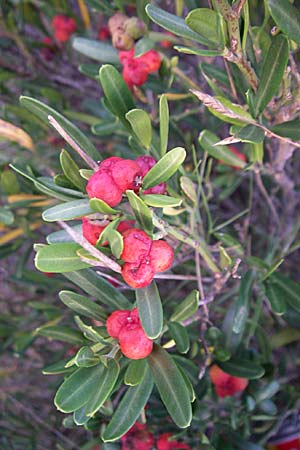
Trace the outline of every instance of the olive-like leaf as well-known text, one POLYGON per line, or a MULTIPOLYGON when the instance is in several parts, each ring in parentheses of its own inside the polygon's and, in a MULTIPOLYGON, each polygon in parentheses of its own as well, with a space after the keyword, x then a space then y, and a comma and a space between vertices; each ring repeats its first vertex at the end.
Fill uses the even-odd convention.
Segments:
POLYGON ((72 310, 79 314, 93 319, 102 321, 106 319, 107 315, 103 308, 94 302, 85 297, 84 296, 71 291, 64 290, 59 293, 59 297, 64 304, 72 310))
POLYGON ((139 315, 144 330, 148 337, 152 339, 156 339, 160 334, 162 330, 163 324, 163 312, 161 300, 157 286, 154 280, 151 284, 144 288, 136 290, 136 298, 139 315))
POLYGON ((35 257, 35 264, 37 269, 43 272, 49 272, 56 273, 74 271, 82 269, 89 267, 89 265, 81 260, 77 254, 77 251, 81 248, 78 244, 74 243, 67 243, 63 244, 59 243, 60 244, 54 244, 46 245, 39 249, 35 257))
POLYGON ((160 98, 159 105, 159 109, 160 131, 160 153, 162 157, 166 152, 167 150, 168 141, 169 129, 169 110, 167 98, 165 94, 163 94, 160 98))
POLYGON ((300 13, 298 9, 289 2, 289 0, 268 0, 269 9, 272 16, 275 22, 281 30, 283 32, 291 39, 300 45, 300 13))
POLYGON ((215 134, 208 130, 203 130, 199 136, 199 143, 202 148, 211 156, 229 165, 242 168, 247 164, 237 156, 226 146, 221 145, 215 146, 215 145, 219 140, 215 134))
POLYGON ((152 135, 152 129, 151 120, 149 114, 145 111, 141 109, 133 109, 127 112, 125 116, 131 125, 133 130, 135 134, 143 145, 145 148, 149 149, 151 143, 152 135))
POLYGON ((150 170, 146 175, 143 180, 143 189, 147 189, 163 182, 167 181, 178 169, 186 158, 186 152, 184 148, 180 147, 176 147, 165 154, 150 170))
POLYGON ((131 207, 132 207, 134 213, 137 220, 145 231, 150 234, 152 234, 153 230, 152 216, 150 211, 149 209, 143 200, 134 193, 134 191, 128 190, 127 189, 126 194, 127 196, 131 207))
POLYGON ((139 384, 143 379, 145 374, 145 372, 147 369, 147 362, 145 358, 144 359, 134 360, 131 361, 128 366, 126 370, 124 378, 124 382, 126 385, 135 386, 139 384))
POLYGON ((198 310, 199 296, 199 292, 198 290, 194 290, 181 302, 179 302, 170 318, 171 321, 176 321, 178 322, 183 321, 187 319, 193 315, 198 310))
POLYGON ((66 220, 70 220, 88 215, 93 213, 94 211, 90 206, 88 198, 81 200, 76 200, 64 203, 50 208, 43 212, 43 218, 45 221, 52 222, 60 220, 64 221, 66 220))
POLYGON ((75 37, 72 42, 72 46, 75 50, 84 55, 98 61, 109 64, 120 64, 119 53, 113 46, 107 43, 85 38, 79 37, 75 37))

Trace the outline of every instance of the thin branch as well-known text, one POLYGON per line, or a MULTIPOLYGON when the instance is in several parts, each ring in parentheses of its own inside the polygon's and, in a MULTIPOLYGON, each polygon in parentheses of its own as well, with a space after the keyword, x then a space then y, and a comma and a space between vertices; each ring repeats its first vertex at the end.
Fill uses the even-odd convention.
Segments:
POLYGON ((55 119, 52 115, 48 115, 48 119, 50 123, 58 132, 80 156, 94 171, 98 171, 98 164, 88 155, 83 151, 80 147, 71 137, 61 126, 55 119))
MULTIPOLYGON (((121 273, 121 269, 120 265, 105 255, 95 247, 86 240, 82 235, 77 232, 71 227, 62 221, 56 222, 69 233, 68 234, 73 238, 73 240, 77 243, 90 253, 94 257, 98 259, 102 266, 104 266, 114 271, 114 272, 121 273)), ((99 262, 97 265, 100 266, 99 262)))
POLYGON ((280 222, 280 220, 275 207, 270 197, 267 192, 263 183, 259 172, 257 171, 255 171, 255 175, 257 184, 259 189, 261 193, 265 199, 276 222, 278 225, 280 222))

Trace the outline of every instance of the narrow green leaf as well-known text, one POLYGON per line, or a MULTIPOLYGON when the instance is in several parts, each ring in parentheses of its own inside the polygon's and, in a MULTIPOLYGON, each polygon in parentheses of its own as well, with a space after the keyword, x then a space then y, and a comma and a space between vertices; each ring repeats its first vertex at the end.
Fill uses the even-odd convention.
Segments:
POLYGON ((93 342, 103 344, 103 346, 105 346, 109 343, 105 341, 105 340, 102 334, 94 327, 83 322, 79 316, 75 316, 74 318, 75 322, 78 327, 82 332, 87 339, 93 342))
POLYGON ((269 282, 275 285, 278 293, 281 291, 281 297, 283 297, 286 303, 287 303, 293 308, 300 312, 300 285, 292 280, 288 277, 279 273, 275 273, 269 278, 269 282))
POLYGON ((171 322, 172 321, 180 322, 185 320, 192 316, 198 310, 199 296, 199 291, 197 290, 193 290, 184 300, 177 305, 173 313, 170 318, 171 322))
POLYGON ((100 155, 90 140, 74 125, 62 115, 47 105, 31 97, 21 96, 20 101, 21 106, 25 108, 34 114, 40 119, 49 124, 48 115, 52 116, 85 152, 87 154, 96 161, 100 159, 100 155))
POLYGON ((125 116, 131 125, 134 132, 144 147, 149 148, 151 143, 152 137, 152 129, 151 120, 149 114, 145 111, 141 109, 133 109, 128 111, 125 116))
POLYGON ((167 98, 165 94, 163 94, 160 98, 159 104, 159 108, 160 130, 160 152, 161 156, 165 156, 164 155, 167 151, 168 142, 169 128, 169 110, 167 98))
POLYGON ((104 214, 118 214, 118 211, 112 208, 106 203, 102 200, 97 198, 92 198, 91 200, 90 198, 89 204, 92 210, 104 214))
POLYGON ((139 384, 143 379, 145 375, 145 371, 147 370, 147 362, 145 358, 144 359, 136 360, 132 360, 127 367, 124 378, 124 382, 126 385, 135 386, 139 384))
POLYGON ((69 327, 61 326, 46 326, 38 328, 36 331, 37 334, 44 336, 50 339, 53 339, 69 343, 73 345, 81 345, 86 342, 84 338, 80 332, 69 327))
POLYGON ((189 177, 183 176, 181 177, 180 178, 180 186, 185 195, 195 204, 197 203, 197 198, 196 185, 189 177))
POLYGON ((281 83, 287 64, 289 56, 289 46, 288 39, 283 35, 281 34, 274 37, 263 65, 262 72, 257 92, 254 98, 254 110, 255 116, 259 115, 265 108, 273 97, 277 92, 281 83))
POLYGON ((90 367, 94 366, 99 363, 100 359, 100 357, 95 355, 95 354, 89 346, 83 346, 85 347, 81 347, 73 359, 72 362, 74 361, 74 364, 78 367, 90 367))
POLYGON ((101 382, 97 385, 97 390, 93 396, 90 396, 86 406, 86 416, 93 416, 97 412, 107 399, 110 395, 114 387, 118 377, 120 369, 119 365, 114 359, 110 359, 107 364, 102 373, 101 382))
POLYGON ((64 203, 50 208, 43 212, 42 218, 46 221, 51 222, 61 220, 70 220, 88 215, 94 213, 94 210, 90 206, 89 199, 84 199, 82 200, 76 200, 64 203))
POLYGON ((64 244, 56 244, 46 245, 39 249, 35 257, 35 264, 37 269, 43 272, 54 272, 52 273, 66 272, 83 269, 89 267, 89 265, 81 261, 78 255, 77 256, 77 251, 81 248, 78 244, 74 243, 66 243, 64 244))
POLYGON ((167 181, 178 169, 186 158, 186 151, 181 147, 176 147, 165 154, 150 170, 146 175, 143 180, 143 189, 147 189, 163 182, 167 181))
POLYGON ((111 120, 103 121, 92 126, 91 130, 93 134, 100 136, 105 136, 110 135, 124 129, 120 123, 118 119, 114 121, 111 120))
POLYGON ((157 286, 154 280, 150 285, 144 288, 136 290, 136 298, 139 315, 144 330, 148 337, 152 339, 156 339, 160 334, 162 330, 163 326, 163 312, 161 300, 157 286))
POLYGON ((250 269, 242 278, 240 285, 238 298, 235 306, 235 310, 233 318, 232 328, 234 333, 238 334, 242 334, 244 332, 249 312, 249 308, 250 296, 252 292, 253 275, 250 269))
POLYGON ((227 373, 234 376, 244 378, 250 379, 254 379, 261 378, 265 372, 264 368, 257 363, 253 361, 246 359, 236 359, 223 362, 218 362, 218 364, 221 368, 223 370, 227 373))
POLYGON ((59 297, 64 304, 72 310, 79 314, 96 320, 105 321, 107 317, 107 315, 104 309, 94 302, 85 297, 81 295, 71 291, 64 290, 59 293, 59 297))
POLYGON ((60 157, 60 161, 63 172, 66 177, 71 183, 82 191, 85 192, 86 188, 86 183, 79 173, 79 168, 78 166, 70 155, 67 151, 63 149, 61 152, 60 157))
POLYGON ((145 370, 145 375, 141 383, 136 386, 128 388, 112 417, 102 436, 103 442, 108 442, 117 440, 122 436, 133 426, 142 410, 145 406, 153 389, 153 381, 149 370, 145 370))
POLYGON ((190 345, 189 336, 187 331, 185 327, 176 322, 170 322, 168 325, 171 337, 175 341, 177 349, 180 353, 187 353, 189 349, 190 345))
POLYGON ((86 408, 86 404, 84 405, 73 413, 73 421, 78 425, 85 425, 88 421, 91 418, 85 415, 86 408))
POLYGON ((125 116, 127 112, 135 108, 135 105, 131 94, 125 82, 120 74, 116 69, 116 68, 110 65, 105 65, 101 67, 99 73, 100 81, 105 95, 109 104, 110 108, 113 112, 121 121, 125 125, 127 129, 131 130, 131 127, 128 122, 125 116))
POLYGON ((174 15, 169 13, 149 3, 146 7, 146 12, 152 21, 169 31, 178 36, 198 42, 204 45, 209 45, 210 43, 207 39, 191 30, 186 24, 183 18, 174 15))
POLYGON ((295 141, 299 141, 300 139, 300 121, 299 119, 296 119, 278 124, 277 124, 269 129, 278 135, 289 138, 295 141))
POLYGON ((95 297, 98 301, 108 306, 110 310, 121 309, 131 309, 132 305, 122 293, 115 288, 108 282, 103 279, 92 270, 88 269, 89 270, 83 270, 79 272, 69 272, 64 274, 65 277, 78 286, 84 291, 91 296, 95 297))
POLYGON ((73 38, 72 45, 73 49, 86 56, 90 58, 104 63, 117 65, 120 64, 119 53, 113 46, 107 43, 85 38, 79 37, 73 38))
POLYGON ((289 2, 289 0, 268 0, 269 9, 272 16, 275 22, 282 31, 291 39, 300 45, 300 13, 298 9, 289 2))
POLYGON ((209 47, 223 47, 222 36, 220 32, 220 17, 217 12, 211 9, 207 8, 198 8, 193 10, 189 13, 185 19, 186 24, 195 32, 210 43, 209 47))
POLYGON ((145 231, 150 234, 152 234, 153 230, 152 216, 150 211, 149 209, 143 200, 134 193, 134 191, 128 190, 127 189, 126 194, 127 195, 131 208, 132 208, 134 213, 137 220, 145 231))
POLYGON ((111 250, 112 253, 115 258, 119 259, 121 254, 122 254, 124 246, 123 237, 117 230, 113 229, 107 234, 107 236, 111 250))
MULTIPOLYGON (((48 244, 63 243, 69 243, 74 242, 72 237, 70 235, 66 230, 60 230, 49 234, 46 238, 48 244)), ((75 225, 75 226, 71 228, 77 233, 81 235, 82 235, 82 226, 81 224, 79 225, 75 225)))
POLYGON ((247 125, 234 133, 234 137, 241 140, 243 142, 258 143, 263 142, 265 135, 265 131, 262 129, 254 125, 247 125))
POLYGON ((185 428, 190 425, 192 418, 192 413, 190 401, 190 396, 185 382, 178 368, 175 363, 167 352, 157 344, 154 344, 154 348, 148 359, 149 364, 153 377, 161 398, 165 406, 176 425, 180 428, 185 428))
POLYGON ((169 207, 175 207, 181 205, 182 201, 180 198, 176 198, 165 195, 155 194, 145 194, 147 195, 142 195, 141 198, 147 205, 154 207, 162 207, 160 208, 169 207))
POLYGON ((205 56, 211 57, 216 56, 220 56, 223 54, 223 50, 213 50, 201 49, 193 48, 182 46, 177 45, 173 47, 175 48, 174 49, 181 53, 192 55, 205 56))
POLYGON ((96 395, 102 380, 105 368, 102 364, 88 368, 81 368, 77 370, 64 381, 58 390, 55 396, 54 402, 57 408, 61 411, 67 413, 75 411, 83 406, 88 400, 96 395))
POLYGON ((219 142, 219 138, 215 134, 208 130, 203 130, 199 136, 199 144, 208 154, 216 159, 221 161, 229 165, 238 167, 243 168, 247 164, 239 158, 226 146, 221 145, 215 146, 216 143, 219 142))
MULTIPOLYGON (((54 180, 50 177, 46 177, 42 176, 37 178, 35 184, 39 182, 39 189, 41 186, 45 187, 53 192, 58 193, 64 194, 69 197, 68 199, 72 200, 72 198, 84 198, 84 194, 83 193, 69 187, 65 187, 61 186, 56 183, 57 179, 57 175, 54 180)), ((64 181, 68 181, 66 177, 64 181)), ((61 182, 61 178, 60 176, 60 180, 61 182)))
POLYGON ((65 365, 70 361, 70 357, 69 359, 61 360, 55 363, 48 365, 43 368, 42 373, 45 375, 53 375, 66 373, 75 371, 73 367, 66 368, 65 365))

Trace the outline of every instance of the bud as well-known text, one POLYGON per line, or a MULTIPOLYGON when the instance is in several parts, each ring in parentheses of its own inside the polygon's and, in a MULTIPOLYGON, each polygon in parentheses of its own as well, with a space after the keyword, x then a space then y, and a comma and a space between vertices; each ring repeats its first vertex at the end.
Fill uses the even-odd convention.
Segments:
POLYGON ((128 50, 132 49, 134 45, 134 39, 122 30, 120 29, 112 33, 112 41, 113 47, 114 47, 119 50, 128 50))
POLYGON ((136 17, 132 17, 128 19, 127 19, 124 24, 124 29, 127 34, 135 40, 136 40, 143 36, 146 32, 146 27, 145 23, 138 18, 136 17))
POLYGON ((108 27, 111 34, 112 35, 118 30, 120 30, 124 31, 124 25, 128 17, 120 12, 118 12, 112 16, 108 21, 108 27))

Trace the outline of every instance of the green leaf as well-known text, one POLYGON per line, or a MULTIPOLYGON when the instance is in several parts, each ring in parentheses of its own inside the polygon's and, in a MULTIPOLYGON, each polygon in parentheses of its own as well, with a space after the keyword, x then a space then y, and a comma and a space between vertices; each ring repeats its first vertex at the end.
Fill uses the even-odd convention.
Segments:
POLYGON ((91 200, 90 198, 89 204, 92 210, 104 214, 108 215, 113 214, 118 214, 118 211, 112 208, 106 203, 102 200, 97 198, 92 198, 91 200))
POLYGON ((113 229, 107 233, 107 236, 108 240, 111 250, 112 254, 118 259, 119 259, 123 251, 124 246, 123 237, 117 230, 113 229))
POLYGON ((87 403, 86 408, 86 412, 85 410, 87 416, 93 416, 97 412, 107 399, 110 395, 114 387, 117 380, 119 374, 120 368, 118 364, 114 359, 110 359, 107 364, 107 367, 105 367, 101 377, 101 382, 98 384, 97 389, 94 395, 90 397, 87 403))
POLYGON ((0 207, 0 223, 4 224, 5 225, 11 225, 14 221, 14 214, 9 210, 4 207, 0 207))
POLYGON ((300 140, 300 121, 299 119, 296 119, 278 124, 277 124, 269 129, 278 135, 289 138, 295 141, 296 141, 300 140))
POLYGON ((81 295, 71 291, 64 290, 59 293, 59 297, 64 304, 72 310, 79 314, 96 320, 105 321, 107 317, 107 315, 103 308, 94 302, 85 297, 81 295))
POLYGON ((197 203, 197 197, 196 186, 190 178, 185 176, 181 176, 183 177, 180 177, 180 186, 185 195, 195 204, 197 203))
POLYGON ((134 56, 135 58, 141 56, 148 51, 154 48, 155 47, 155 43, 153 40, 146 36, 143 37, 137 41, 134 47, 134 56))
POLYGON ((288 39, 283 35, 281 34, 274 37, 264 62, 257 92, 253 99, 255 116, 260 115, 266 107, 275 94, 277 93, 283 78, 284 72, 286 68, 289 56, 289 46, 288 39))
POLYGON ((180 198, 176 198, 165 195, 155 194, 146 194, 141 196, 141 199, 148 205, 154 207, 162 207, 160 208, 169 207, 174 207, 178 206, 182 204, 182 200, 180 198))
MULTIPOLYGON (((61 243, 69 243, 74 242, 72 237, 70 235, 66 230, 60 230, 49 234, 46 238, 48 244, 61 243)), ((81 235, 82 235, 82 226, 81 224, 79 225, 75 225, 75 226, 71 228, 77 233, 81 235)))
POLYGON ((186 152, 184 148, 180 147, 176 147, 165 154, 150 170, 146 175, 143 180, 143 189, 147 189, 163 182, 167 181, 178 169, 186 158, 186 152))
POLYGON ((61 326, 44 326, 36 329, 36 334, 44 336, 50 339, 53 339, 69 343, 73 345, 81 345, 86 342, 84 338, 80 332, 69 327, 61 326))
POLYGON ((110 108, 113 112, 121 121, 125 126, 125 127, 131 131, 131 127, 128 122, 125 116, 128 111, 135 109, 135 105, 131 94, 125 82, 120 74, 116 69, 116 68, 110 65, 105 65, 100 68, 99 75, 101 84, 110 108))
POLYGON ((137 386, 129 387, 118 406, 104 432, 102 438, 104 442, 108 442, 117 440, 122 436, 133 426, 142 410, 145 406, 149 398, 153 388, 153 381, 149 370, 146 370, 144 378, 137 386))
POLYGON ((57 408, 61 411, 67 413, 75 411, 83 406, 90 399, 95 397, 101 384, 105 367, 101 364, 88 368, 81 368, 77 370, 64 381, 55 395, 54 402, 57 408))
POLYGON ((266 283, 265 286, 265 292, 266 296, 270 303, 272 311, 276 314, 279 315, 285 314, 286 310, 285 293, 275 284, 266 283))
POLYGON ((149 364, 153 377, 161 398, 172 419, 179 428, 185 428, 190 425, 192 418, 192 413, 190 401, 190 396, 185 382, 178 368, 175 363, 167 352, 157 344, 154 344, 154 348, 148 359, 149 364))
POLYGON ((242 278, 240 285, 238 299, 235 306, 235 309, 233 318, 232 329, 235 334, 241 334, 244 332, 249 313, 249 306, 250 298, 252 291, 253 275, 250 269, 242 278))
POLYGON ((43 368, 42 373, 45 375, 53 375, 66 373, 75 371, 73 367, 65 368, 66 364, 71 360, 69 359, 64 359, 66 360, 61 360, 55 363, 48 365, 43 368))
POLYGON ((91 417, 87 417, 85 413, 86 409, 86 404, 84 405, 73 413, 73 420, 76 425, 85 425, 88 421, 90 418, 91 417))
POLYGON ((48 124, 49 123, 48 116, 49 115, 53 116, 54 118, 72 138, 85 152, 87 154, 96 161, 99 160, 100 155, 90 140, 74 125, 62 115, 47 105, 37 100, 30 97, 22 96, 20 98, 20 104, 25 108, 34 114, 42 120, 48 124))
POLYGON ((79 168, 78 166, 67 151, 63 149, 61 152, 60 157, 60 161, 63 172, 67 179, 75 186, 79 189, 84 192, 86 191, 86 183, 79 173, 79 168))
MULTIPOLYGON (((43 177, 38 177, 36 182, 34 183, 42 183, 38 186, 40 190, 41 185, 46 187, 46 189, 50 189, 52 192, 65 194, 69 197, 68 199, 72 200, 72 197, 78 198, 84 198, 84 194, 83 193, 73 189, 70 189, 70 187, 63 187, 58 185, 57 180, 57 175, 54 180, 50 177, 46 177, 42 176, 43 177)), ((69 181, 66 179, 65 177, 65 181, 69 181)), ((61 182, 61 178, 60 176, 60 180, 61 182)))
POLYGON ((42 216, 44 220, 48 222, 52 222, 60 220, 71 220, 85 216, 94 213, 94 210, 90 207, 89 203, 89 199, 84 199, 82 200, 76 200, 64 203, 50 208, 43 212, 42 216))
POLYGON ((88 346, 83 346, 85 347, 81 347, 75 356, 70 362, 72 364, 74 360, 74 364, 78 367, 90 367, 94 366, 99 363, 100 359, 100 357, 96 355, 95 354, 92 349, 88 346))
POLYGON ((216 56, 220 56, 223 54, 223 50, 214 50, 200 49, 181 46, 176 45, 175 47, 174 45, 174 49, 181 53, 192 55, 205 56, 209 56, 211 57, 216 56))
POLYGON ((90 39, 79 37, 73 38, 72 45, 73 49, 86 56, 97 61, 105 63, 117 65, 120 64, 119 53, 113 46, 107 43, 102 42, 90 39))
POLYGON ((152 21, 159 25, 163 28, 169 31, 178 36, 198 42, 204 45, 209 45, 210 43, 207 39, 191 30, 186 24, 183 18, 174 15, 169 13, 149 3, 146 7, 146 12, 152 21))
POLYGON ((169 110, 167 98, 165 94, 164 94, 160 96, 159 106, 159 110, 160 132, 160 153, 162 157, 166 153, 168 144, 169 126, 169 110))
POLYGON ((125 114, 126 119, 129 121, 135 134, 145 148, 149 149, 151 143, 152 135, 152 129, 151 120, 149 114, 145 111, 141 109, 133 109, 125 114))
POLYGON ((216 159, 221 161, 231 166, 234 166, 242 168, 247 164, 239 158, 226 146, 221 145, 215 146, 216 143, 219 142, 219 138, 215 134, 208 130, 203 130, 199 136, 199 143, 203 150, 207 152, 208 154, 216 159))
POLYGON ((124 382, 126 385, 135 386, 141 383, 145 375, 145 371, 147 370, 147 362, 145 358, 144 359, 134 360, 131 361, 127 367, 124 378, 124 382))
POLYGON ((37 269, 43 272, 51 272, 53 273, 66 272, 83 269, 89 267, 89 265, 81 261, 78 255, 77 256, 77 251, 81 248, 78 244, 74 243, 68 243, 62 244, 56 244, 46 245, 39 249, 35 257, 35 264, 37 269))
POLYGON ((144 330, 148 337, 152 339, 156 339, 160 334, 162 330, 163 326, 163 312, 160 295, 155 281, 152 281, 151 284, 144 288, 136 290, 136 298, 139 315, 144 330))
POLYGON ((127 189, 126 194, 127 195, 131 208, 132 208, 134 213, 137 220, 145 231, 150 234, 152 234, 153 230, 152 216, 150 211, 143 200, 134 193, 134 191, 128 190, 127 189))
POLYGON ((270 283, 275 285, 278 293, 281 291, 281 295, 288 304, 299 312, 300 312, 300 285, 292 280, 288 277, 279 273, 277 273, 272 275, 269 279, 270 283))
POLYGON ((289 2, 289 0, 268 0, 269 9, 273 19, 278 26, 289 38, 293 40, 300 46, 300 13, 298 9, 289 2))
POLYGON ((108 306, 110 310, 121 309, 131 309, 132 305, 122 293, 98 275, 92 270, 88 269, 89 270, 83 270, 79 272, 69 272, 64 274, 65 277, 78 286, 84 291, 91 296, 95 297, 98 301, 108 306))
POLYGON ((223 362, 218 362, 218 364, 221 368, 223 370, 227 373, 234 376, 244 378, 250 379, 254 379, 261 378, 265 372, 264 368, 257 363, 253 361, 246 359, 236 359, 223 362))
POLYGON ((111 120, 103 121, 92 126, 91 130, 93 134, 100 136, 105 136, 110 135, 124 129, 120 123, 119 118, 114 121, 111 120))
POLYGON ((187 353, 189 349, 190 345, 189 336, 187 331, 185 327, 176 322, 170 322, 168 325, 171 337, 175 341, 177 349, 180 353, 187 353))
POLYGON ((170 321, 182 322, 190 317, 194 314, 195 314, 198 309, 199 297, 199 291, 197 290, 193 290, 183 301, 178 304, 174 310, 174 311, 170 318, 170 321))
POLYGON ((235 138, 236 138, 243 142, 258 143, 263 142, 265 135, 265 131, 262 129, 254 125, 248 125, 244 127, 239 129, 235 132, 233 133, 235 138))
POLYGON ((221 26, 220 22, 221 18, 216 11, 206 8, 199 8, 190 12, 185 19, 186 24, 195 32, 201 36, 205 40, 209 41, 209 46, 218 47, 224 47, 224 42, 222 42, 222 35, 220 32, 221 26))

